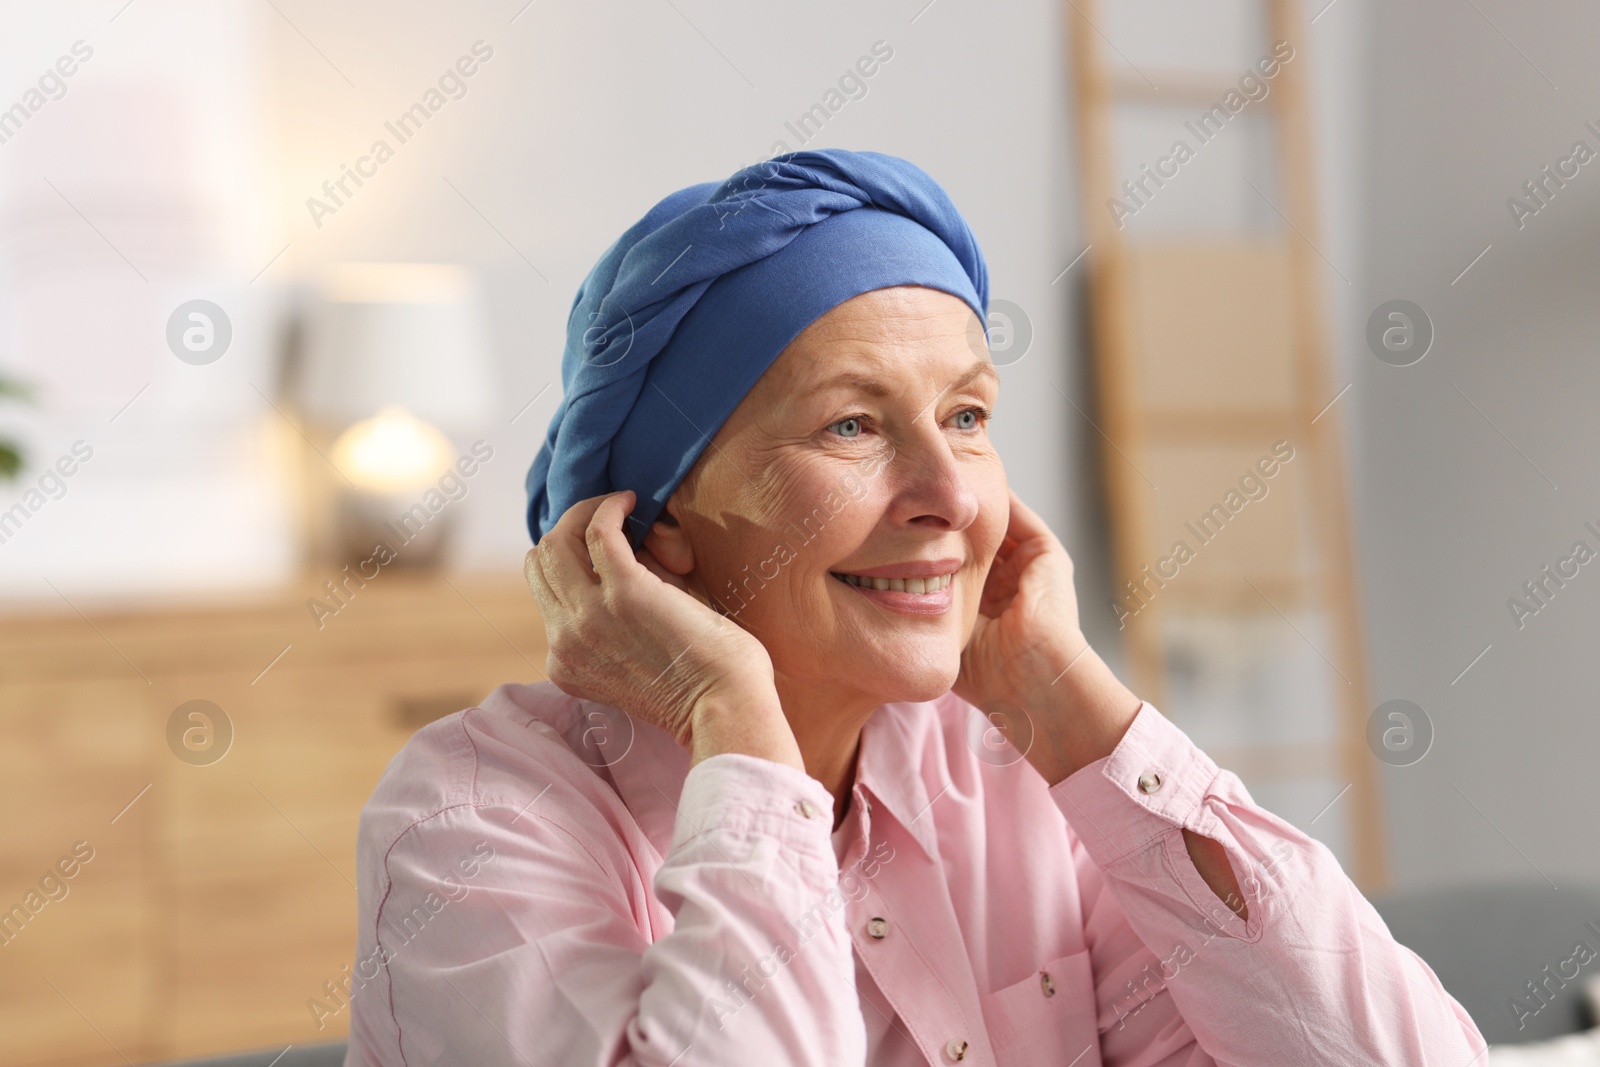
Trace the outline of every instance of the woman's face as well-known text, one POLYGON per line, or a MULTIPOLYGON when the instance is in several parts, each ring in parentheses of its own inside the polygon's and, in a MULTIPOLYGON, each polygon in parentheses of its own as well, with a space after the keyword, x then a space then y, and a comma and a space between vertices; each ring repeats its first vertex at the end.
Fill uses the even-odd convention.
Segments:
POLYGON ((764 643, 778 673, 798 683, 854 689, 876 702, 932 699, 951 688, 975 620, 984 580, 1006 530, 1009 498, 1004 469, 986 430, 999 383, 976 316, 962 300, 931 288, 899 287, 857 295, 816 320, 788 346, 739 405, 667 504, 675 532, 658 527, 645 542, 675 572, 690 568, 724 610, 764 643))

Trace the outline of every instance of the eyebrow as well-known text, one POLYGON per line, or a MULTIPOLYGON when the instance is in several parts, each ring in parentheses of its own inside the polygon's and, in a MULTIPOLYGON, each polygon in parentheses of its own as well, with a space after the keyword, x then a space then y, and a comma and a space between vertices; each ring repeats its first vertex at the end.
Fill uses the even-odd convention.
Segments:
MULTIPOLYGON (((850 370, 831 377, 817 386, 815 391, 820 392, 844 386, 877 398, 888 398, 894 391, 877 379, 850 370)), ((998 382, 999 376, 992 361, 980 359, 948 386, 946 392, 962 388, 981 376, 987 375, 998 382)))

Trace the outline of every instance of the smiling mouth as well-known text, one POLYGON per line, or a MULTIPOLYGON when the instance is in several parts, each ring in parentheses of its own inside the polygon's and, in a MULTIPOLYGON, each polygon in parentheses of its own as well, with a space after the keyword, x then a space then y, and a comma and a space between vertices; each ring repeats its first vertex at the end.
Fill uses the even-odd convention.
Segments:
POLYGON ((923 595, 933 594, 949 588, 953 577, 953 573, 924 578, 873 578, 835 572, 829 572, 831 576, 844 583, 860 588, 923 595))

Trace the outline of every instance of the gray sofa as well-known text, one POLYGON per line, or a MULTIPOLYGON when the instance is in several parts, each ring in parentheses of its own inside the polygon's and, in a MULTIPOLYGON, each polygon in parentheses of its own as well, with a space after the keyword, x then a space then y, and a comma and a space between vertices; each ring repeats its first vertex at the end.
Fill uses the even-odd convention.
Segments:
POLYGON ((1600 957, 1579 969, 1575 979, 1563 982, 1558 972, 1581 941, 1597 954, 1600 948, 1600 889, 1582 885, 1562 885, 1558 891, 1542 878, 1398 893, 1372 900, 1394 937, 1426 960, 1444 986, 1470 1014, 1491 1046, 1548 1039, 1597 1025, 1588 1012, 1580 987, 1584 977, 1600 972, 1600 957), (1543 979, 1544 1001, 1533 998, 1524 983, 1543 979), (1513 997, 1538 1011, 1520 1016, 1509 1004, 1513 997))

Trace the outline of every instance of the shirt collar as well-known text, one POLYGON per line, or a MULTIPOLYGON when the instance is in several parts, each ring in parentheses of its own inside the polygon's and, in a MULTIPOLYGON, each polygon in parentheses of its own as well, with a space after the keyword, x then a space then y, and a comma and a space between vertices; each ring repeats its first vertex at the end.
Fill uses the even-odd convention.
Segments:
MULTIPOLYGON (((927 780, 923 777, 923 765, 930 755, 926 750, 928 731, 937 726, 938 712, 931 703, 889 703, 878 708, 863 727, 857 771, 856 785, 872 797, 874 804, 873 814, 885 811, 912 835, 930 856, 937 855, 934 821, 929 809, 939 794, 929 795, 927 780)), ((941 767, 943 760, 934 760, 941 767)))

